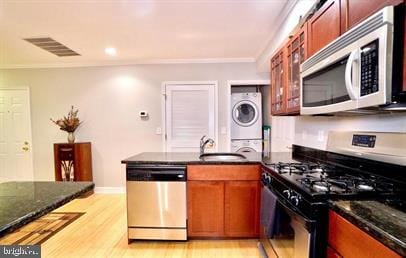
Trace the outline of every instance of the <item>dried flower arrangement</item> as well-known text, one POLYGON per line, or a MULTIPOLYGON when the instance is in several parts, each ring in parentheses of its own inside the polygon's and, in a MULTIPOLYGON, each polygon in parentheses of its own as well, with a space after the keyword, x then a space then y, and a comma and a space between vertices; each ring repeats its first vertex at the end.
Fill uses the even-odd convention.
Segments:
POLYGON ((60 129, 69 133, 73 133, 78 127, 81 123, 78 117, 77 116, 79 110, 74 110, 74 106, 71 106, 71 109, 67 116, 64 116, 63 119, 59 119, 55 121, 56 120, 50 119, 53 123, 54 123, 60 127, 60 129))

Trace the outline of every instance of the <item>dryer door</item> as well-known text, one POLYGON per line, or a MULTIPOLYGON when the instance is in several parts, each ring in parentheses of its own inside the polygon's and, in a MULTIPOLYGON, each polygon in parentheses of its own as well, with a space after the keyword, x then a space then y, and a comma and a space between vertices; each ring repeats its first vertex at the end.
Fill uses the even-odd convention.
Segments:
POLYGON ((258 120, 259 114, 257 106, 252 102, 247 100, 245 100, 238 102, 233 108, 232 115, 233 119, 238 125, 247 127, 252 125, 258 120))

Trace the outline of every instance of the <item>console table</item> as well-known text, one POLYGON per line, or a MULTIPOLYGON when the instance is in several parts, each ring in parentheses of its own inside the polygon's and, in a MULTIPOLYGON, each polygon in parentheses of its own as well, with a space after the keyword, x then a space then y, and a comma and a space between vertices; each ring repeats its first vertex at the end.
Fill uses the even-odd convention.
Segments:
POLYGON ((54 153, 55 175, 55 181, 93 181, 92 172, 92 165, 91 142, 83 142, 79 143, 54 143, 54 153))

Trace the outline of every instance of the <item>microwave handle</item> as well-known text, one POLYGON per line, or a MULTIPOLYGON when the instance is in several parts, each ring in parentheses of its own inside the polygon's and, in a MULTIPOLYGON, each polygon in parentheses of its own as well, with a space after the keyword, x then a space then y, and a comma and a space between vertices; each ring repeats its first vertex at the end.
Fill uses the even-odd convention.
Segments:
POLYGON ((345 70, 345 85, 349 96, 351 100, 357 100, 357 97, 353 87, 351 75, 353 63, 358 60, 359 52, 359 50, 357 49, 352 51, 348 59, 345 70))

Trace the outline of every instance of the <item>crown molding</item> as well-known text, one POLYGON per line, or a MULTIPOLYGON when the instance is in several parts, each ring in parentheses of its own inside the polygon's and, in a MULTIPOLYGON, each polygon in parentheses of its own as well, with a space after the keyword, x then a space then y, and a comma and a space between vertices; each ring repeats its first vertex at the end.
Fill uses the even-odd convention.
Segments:
POLYGON ((245 57, 243 58, 214 58, 192 59, 147 59, 143 60, 123 61, 112 60, 104 61, 79 62, 71 63, 48 63, 40 64, 42 63, 22 64, 8 64, 0 65, 0 69, 21 69, 44 68, 57 68, 80 67, 86 67, 109 66, 116 66, 139 65, 162 64, 197 64, 220 63, 255 63, 256 59, 252 57, 245 57))
POLYGON ((286 3, 278 17, 276 18, 275 27, 278 28, 271 33, 269 35, 262 45, 257 51, 255 55, 255 60, 257 60, 268 50, 269 46, 272 42, 276 34, 280 32, 281 28, 289 14, 291 13, 294 7, 295 7, 299 0, 290 0, 286 2, 286 3))

